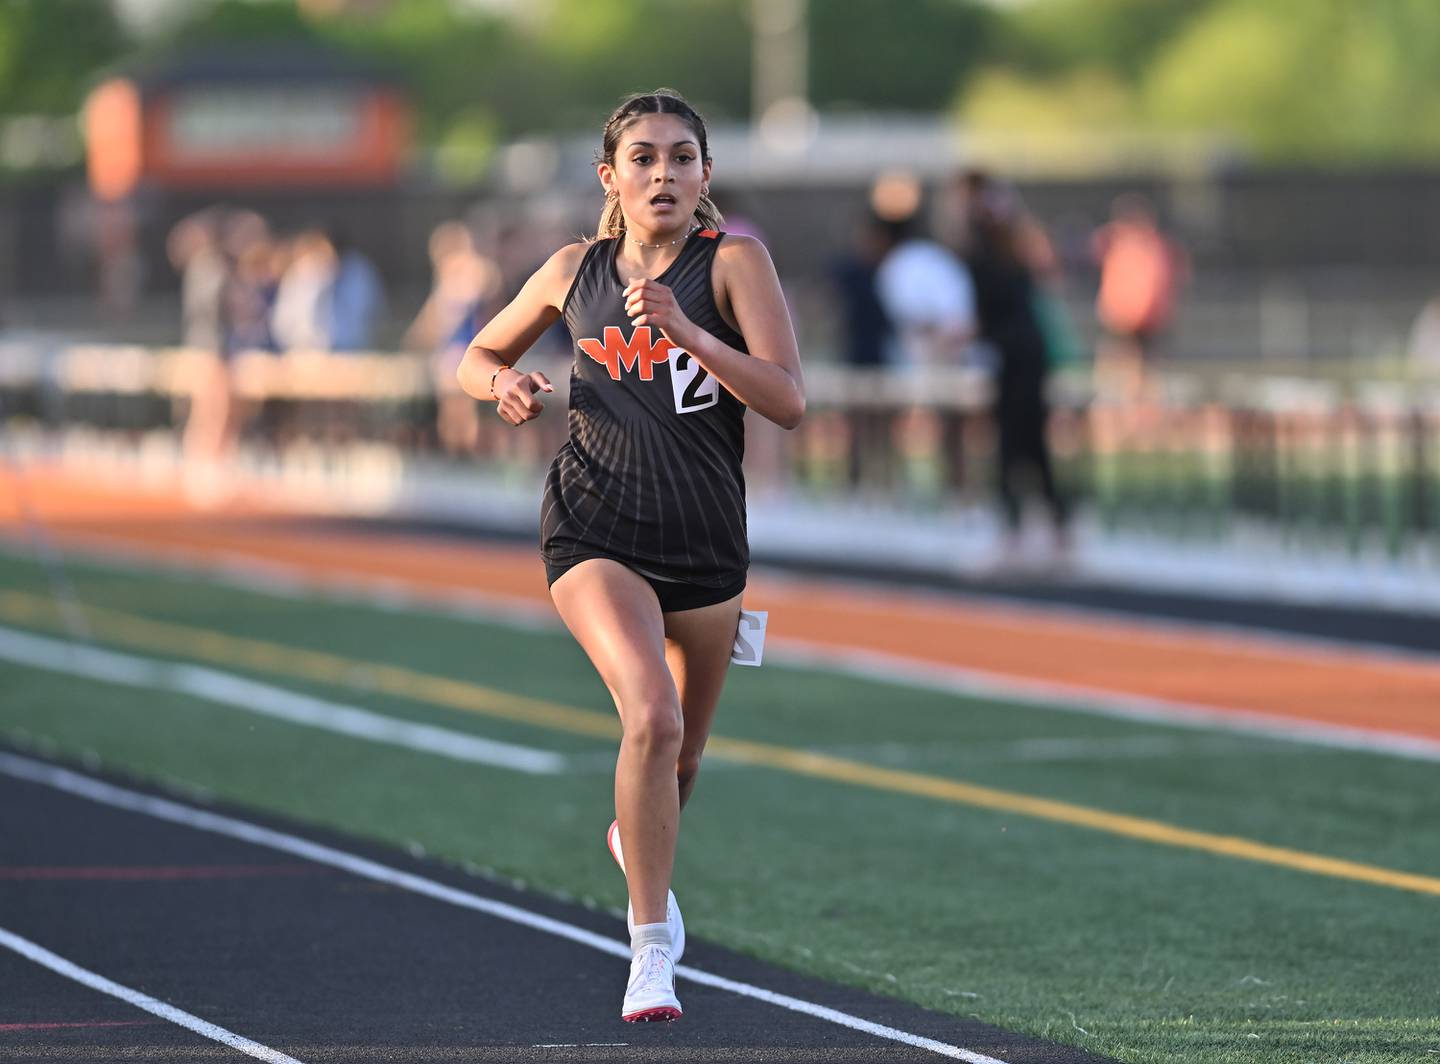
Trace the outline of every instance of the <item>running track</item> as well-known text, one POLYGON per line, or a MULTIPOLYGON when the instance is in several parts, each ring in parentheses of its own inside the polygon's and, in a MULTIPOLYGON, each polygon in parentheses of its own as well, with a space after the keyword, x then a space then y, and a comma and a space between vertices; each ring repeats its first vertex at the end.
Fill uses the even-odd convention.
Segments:
MULTIPOLYGON (((1315 725, 1405 736, 1440 744, 1440 655, 1315 640, 1027 603, 949 597, 760 571, 753 573, 745 604, 771 612, 771 645, 822 651, 876 655, 917 666, 958 669, 1024 690, 1041 686, 1080 693, 1098 692, 1262 719, 1300 733, 1315 725)), ((353 524, 327 523, 246 504, 218 513, 195 513, 175 491, 134 489, 48 470, 26 476, 28 504, 61 546, 92 547, 196 564, 248 562, 279 566, 312 580, 396 588, 421 598, 472 595, 513 607, 550 610, 541 567, 533 547, 495 545, 489 541, 364 531, 353 524)), ((0 532, 22 542, 26 526, 16 498, 0 496, 0 532)))
MULTIPOLYGON (((612 1022, 622 961, 588 944, 360 875, 337 865, 66 791, 41 780, 53 767, 0 753, 0 928, 115 982, 142 991, 230 1032, 304 1061, 506 1060, 902 1061, 938 1059, 934 1052, 702 985, 688 985, 683 1025, 634 1029, 612 1022)), ((773 644, 822 653, 872 654, 922 667, 957 667, 1016 685, 1045 684, 1261 716, 1279 725, 1345 727, 1440 741, 1440 662, 1427 656, 1019 604, 937 596, 763 573, 753 579, 746 603, 771 611, 773 644)), ((248 505, 217 513, 193 513, 173 492, 124 490, 53 473, 28 479, 27 502, 59 544, 203 565, 258 564, 345 586, 398 587, 419 598, 465 595, 543 614, 549 605, 533 549, 367 531, 248 505)), ((234 1060, 241 1052, 36 965, 14 951, 0 950, 0 988, 6 988, 0 1038, 7 1061, 234 1060)), ((1067 1064, 1096 1058, 799 976, 697 942, 685 961, 700 970, 784 994, 1012 1064, 1067 1064)), ((579 932, 619 940, 620 923, 607 915, 536 896, 351 839, 326 836, 317 842, 452 893, 527 910, 579 932)), ((0 496, 0 532, 18 543, 29 535, 14 496, 0 496)), ((318 833, 269 821, 267 826, 304 848, 318 833)), ((122 779, 120 795, 145 791, 122 779)))
POLYGON ((282 1064, 463 1061, 520 1064, 562 1061, 745 1064, 909 1064, 949 1058, 985 1064, 1089 1064, 1102 1058, 777 969, 699 941, 688 945, 679 982, 687 1015, 676 1025, 625 1025, 617 1017, 625 970, 624 921, 367 844, 208 806, 203 811, 124 782, 118 786, 0 750, 0 1057, 8 1062, 237 1061, 249 1056, 282 1064), (210 1031, 160 1017, 95 986, 95 976, 183 1013, 210 1031), (805 1012, 738 992, 725 980, 809 1006, 805 1012), (77 965, 80 979, 37 963, 36 956, 77 965), (218 1040, 226 1035, 254 1043, 246 1052, 218 1040), (834 1012, 869 1025, 866 1030, 836 1022, 834 1012))

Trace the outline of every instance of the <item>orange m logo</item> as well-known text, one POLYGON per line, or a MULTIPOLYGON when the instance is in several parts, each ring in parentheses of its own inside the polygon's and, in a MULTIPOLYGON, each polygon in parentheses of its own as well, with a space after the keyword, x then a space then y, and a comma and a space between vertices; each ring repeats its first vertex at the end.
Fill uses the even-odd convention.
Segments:
POLYGON ((592 359, 606 366, 611 378, 617 381, 621 379, 621 367, 633 372, 638 365, 640 380, 647 381, 653 380, 653 364, 668 361, 669 352, 675 345, 663 336, 653 342, 650 326, 636 326, 627 342, 618 326, 605 326, 603 341, 587 337, 577 341, 579 347, 592 359))

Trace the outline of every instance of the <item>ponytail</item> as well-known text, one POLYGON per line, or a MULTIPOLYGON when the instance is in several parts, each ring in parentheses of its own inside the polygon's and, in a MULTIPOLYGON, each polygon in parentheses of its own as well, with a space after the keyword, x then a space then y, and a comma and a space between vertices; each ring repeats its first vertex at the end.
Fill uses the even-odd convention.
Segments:
POLYGON ((694 216, 700 228, 718 231, 724 228, 724 216, 706 192, 701 194, 694 216))
POLYGON ((604 239, 621 236, 625 230, 625 222, 623 213, 620 206, 618 196, 607 194, 605 206, 600 217, 595 239, 604 239))

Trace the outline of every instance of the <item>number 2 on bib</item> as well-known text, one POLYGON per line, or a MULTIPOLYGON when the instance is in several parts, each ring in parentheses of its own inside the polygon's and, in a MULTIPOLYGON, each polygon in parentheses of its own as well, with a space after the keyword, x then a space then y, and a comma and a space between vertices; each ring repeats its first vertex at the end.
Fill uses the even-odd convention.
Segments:
POLYGON ((694 412, 714 406, 718 401, 719 393, 718 381, 712 376, 685 350, 677 347, 669 351, 670 374, 676 412, 682 414, 694 412))

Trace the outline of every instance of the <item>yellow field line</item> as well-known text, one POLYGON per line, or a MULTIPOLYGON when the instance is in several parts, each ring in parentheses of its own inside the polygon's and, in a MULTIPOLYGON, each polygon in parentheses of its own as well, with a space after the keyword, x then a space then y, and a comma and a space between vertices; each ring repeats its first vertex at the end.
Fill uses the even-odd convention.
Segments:
MULTIPOLYGON (((892 793, 908 794, 1090 829, 1118 836, 1277 866, 1313 874, 1440 896, 1440 879, 1266 844, 1245 838, 1192 830, 1162 822, 935 776, 889 769, 776 745, 711 736, 706 754, 741 763, 892 793)), ((614 740, 621 732, 614 714, 584 710, 386 664, 365 662, 143 617, 96 607, 85 607, 94 632, 113 643, 406 698, 549 729, 614 740)), ((16 592, 0 592, 0 618, 54 629, 60 624, 51 599, 16 592)))

